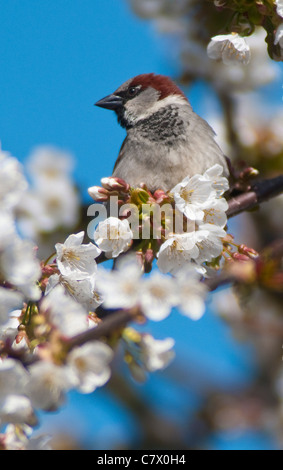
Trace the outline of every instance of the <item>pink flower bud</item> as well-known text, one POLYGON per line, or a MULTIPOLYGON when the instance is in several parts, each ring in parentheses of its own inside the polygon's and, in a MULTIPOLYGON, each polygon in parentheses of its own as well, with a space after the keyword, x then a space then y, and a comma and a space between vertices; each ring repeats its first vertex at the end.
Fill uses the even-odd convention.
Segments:
POLYGON ((94 186, 89 188, 88 187, 88 192, 91 197, 96 201, 100 202, 104 202, 108 200, 110 195, 109 191, 108 191, 104 188, 98 186, 94 186))
POLYGON ((258 257, 259 256, 257 252, 252 248, 250 248, 243 244, 241 244, 238 249, 239 253, 241 253, 253 259, 258 257))
POLYGON ((154 254, 153 250, 148 248, 146 251, 144 256, 145 260, 146 263, 151 264, 153 262, 154 258, 154 254))
POLYGON ((258 170, 252 167, 246 167, 240 174, 240 178, 243 179, 249 178, 253 177, 258 176, 259 172, 258 170))
POLYGON ((101 183, 103 187, 104 188, 111 191, 112 190, 126 192, 128 192, 130 188, 129 184, 124 181, 123 179, 114 177, 105 177, 101 179, 101 183))
POLYGON ((47 277, 41 280, 41 288, 44 292, 46 288, 49 280, 49 278, 47 277))
POLYGON ((240 261, 249 261, 250 259, 249 257, 243 254, 241 254, 236 252, 232 254, 232 258, 235 260, 240 261))
POLYGON ((42 262, 41 267, 43 276, 44 275, 50 275, 54 274, 57 270, 52 266, 48 265, 44 265, 42 262))
POLYGON ((153 195, 154 198, 156 203, 159 204, 160 204, 165 201, 169 201, 170 199, 168 195, 162 190, 156 190, 153 195))
MULTIPOLYGON (((123 211, 119 212, 120 219, 121 218, 128 218, 131 214, 131 210, 129 209, 124 209, 123 211)), ((118 203, 119 205, 119 200, 118 203)))

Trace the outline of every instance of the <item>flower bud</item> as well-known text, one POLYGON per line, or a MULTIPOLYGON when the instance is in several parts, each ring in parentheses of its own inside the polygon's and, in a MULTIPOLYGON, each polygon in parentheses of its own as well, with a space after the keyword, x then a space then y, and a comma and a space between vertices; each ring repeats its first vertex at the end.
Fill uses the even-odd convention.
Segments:
POLYGON ((42 279, 40 283, 40 286, 43 291, 46 289, 49 279, 47 276, 46 278, 42 279))
POLYGON ((124 181, 123 179, 115 177, 105 177, 101 179, 101 183, 103 187, 104 188, 111 191, 112 190, 126 192, 128 192, 130 188, 129 184, 124 181))
POLYGON ((145 253, 144 257, 145 261, 147 264, 151 264, 153 262, 154 258, 154 253, 152 249, 148 248, 145 253))
MULTIPOLYGON (((56 268, 53 268, 55 267, 48 265, 50 264, 45 265, 42 261, 41 266, 42 273, 43 275, 47 275, 49 276, 55 273, 56 272, 56 268)), ((55 260, 55 255, 54 258, 55 260)))
POLYGON ((259 256, 257 252, 252 248, 250 248, 243 244, 241 244, 238 248, 239 253, 243 254, 253 259, 258 257, 259 256))
POLYGON ((98 186, 94 186, 89 188, 88 189, 88 194, 96 201, 100 202, 104 202, 108 200, 110 195, 109 191, 104 188, 98 186))
POLYGON ((168 202, 170 201, 170 197, 162 190, 156 190, 153 195, 153 199, 154 198, 156 203, 159 204, 163 203, 164 202, 168 202))
POLYGON ((240 179, 247 179, 258 176, 259 172, 258 170, 252 167, 246 167, 240 174, 240 179))
POLYGON ((250 259, 249 257, 243 254, 241 254, 237 252, 236 252, 231 255, 234 260, 241 261, 249 261, 250 259))
POLYGON ((233 235, 232 235, 228 233, 224 236, 226 237, 223 237, 223 242, 230 243, 232 243, 234 239, 233 235))

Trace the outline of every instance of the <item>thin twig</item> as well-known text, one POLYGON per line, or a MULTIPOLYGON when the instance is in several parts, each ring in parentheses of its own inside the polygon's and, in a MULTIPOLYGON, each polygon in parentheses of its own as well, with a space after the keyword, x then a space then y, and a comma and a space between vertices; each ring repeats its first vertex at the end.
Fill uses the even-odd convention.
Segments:
POLYGON ((134 319, 136 312, 136 308, 129 310, 120 310, 108 315, 105 319, 94 328, 89 329, 67 340, 66 341, 66 347, 70 350, 77 346, 80 346, 91 340, 96 340, 105 337, 109 336, 112 332, 124 327, 129 322, 134 319))

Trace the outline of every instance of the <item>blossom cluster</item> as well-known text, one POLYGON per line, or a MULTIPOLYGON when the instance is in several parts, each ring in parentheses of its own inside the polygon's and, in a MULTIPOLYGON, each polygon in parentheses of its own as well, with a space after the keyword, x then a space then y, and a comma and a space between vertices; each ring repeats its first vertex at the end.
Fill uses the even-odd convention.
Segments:
MULTIPOLYGON (((139 239, 139 246, 136 250, 149 262, 156 257, 158 267, 161 272, 174 274, 182 268, 191 263, 202 272, 205 272, 202 265, 221 255, 223 248, 223 239, 226 235, 225 228, 227 220, 226 213, 228 205, 224 195, 230 187, 227 178, 222 176, 223 167, 216 164, 202 175, 197 174, 192 177, 187 177, 167 194, 157 190, 153 195, 144 188, 138 194, 136 189, 127 188, 128 195, 125 206, 120 207, 119 215, 122 219, 111 215, 99 223, 94 232, 93 238, 98 247, 104 252, 107 257, 116 257, 130 248, 134 239, 139 239), (160 218, 151 217, 152 213, 160 216, 160 218), (165 213, 163 219, 161 213, 165 213)), ((90 189, 90 194, 99 201, 102 191, 90 189)), ((111 192, 106 196, 111 201, 111 192)), ((115 186, 115 178, 112 179, 115 186)))
MULTIPOLYGON (((119 341, 123 345, 125 361, 136 380, 144 380, 146 373, 165 368, 174 357, 172 338, 156 339, 147 333, 141 333, 129 326, 101 341, 101 336, 92 340, 92 334, 104 319, 99 314, 118 310, 129 311, 134 321, 161 321, 168 317, 174 309, 193 320, 198 320, 204 314, 208 289, 203 279, 220 263, 219 259, 252 260, 257 254, 243 245, 237 246, 226 232, 228 202, 225 197, 230 186, 221 166, 215 165, 204 173, 185 178, 167 193, 158 190, 152 195, 145 186, 133 188, 118 178, 103 178, 101 187, 90 188, 89 192, 93 198, 111 208, 111 198, 114 197, 114 209, 119 209, 115 218, 111 215, 92 227, 93 242, 88 240, 84 231, 68 235, 64 242, 55 243, 55 251, 44 261, 39 260, 37 247, 28 239, 22 238, 18 231, 22 212, 18 209, 29 189, 22 167, 16 159, 5 152, 0 153, 0 215, 1 223, 0 246, 0 424, 2 428, 6 426, 5 433, 0 434, 0 447, 6 449, 49 448, 47 436, 34 437, 32 430, 37 422, 37 410, 55 410, 61 406, 69 390, 75 389, 82 393, 90 393, 107 382, 111 374, 111 363, 119 341), (100 262, 111 258, 116 259, 112 270, 101 267, 100 262), (134 229, 130 211, 134 206, 138 224, 134 229), (153 224, 151 209, 162 218, 153 224), (87 341, 77 340, 87 334, 87 341), (143 238, 143 227, 148 237, 143 238)), ((44 152, 32 171, 47 167, 44 152)), ((60 163, 58 158, 53 172, 65 171, 66 159, 60 163)), ((63 173, 51 176, 59 185, 63 173)), ((39 170, 39 178, 48 178, 39 170)))
POLYGON ((81 201, 80 196, 72 178, 72 174, 74 163, 72 156, 68 153, 49 146, 42 146, 34 149, 28 158, 26 164, 27 171, 30 183, 17 206, 17 215, 19 230, 24 237, 31 239, 39 246, 39 253, 41 257, 47 256, 51 248, 49 243, 44 248, 44 240, 51 234, 63 230, 64 233, 74 228, 78 222, 80 214, 79 213, 81 201))
MULTIPOLYGON (((48 411, 56 409, 61 406, 68 391, 75 388, 82 393, 90 393, 107 382, 110 376, 109 364, 113 357, 113 350, 109 345, 101 341, 90 341, 83 345, 75 347, 66 354, 61 338, 69 338, 97 326, 97 319, 94 313, 97 304, 93 305, 94 299, 93 285, 97 272, 95 258, 100 252, 94 244, 82 244, 83 233, 70 235, 64 244, 56 244, 58 274, 49 275, 44 294, 33 309, 11 310, 9 316, 9 320, 0 325, 1 340, 3 345, 8 346, 7 352, 24 353, 28 360, 25 367, 17 360, 4 356, 0 363, 0 401, 1 405, 0 424, 10 423, 5 433, 0 437, 1 447, 10 449, 23 448, 29 449, 33 444, 33 438, 29 439, 30 430, 37 422, 36 410, 40 409, 48 411)), ((152 336, 148 335, 140 338, 140 367, 150 371, 165 367, 172 357, 173 342, 166 340, 156 342, 152 336)), ((48 269, 44 269, 45 276, 55 271, 50 264, 48 269)), ((38 440, 37 446, 42 446, 42 440, 38 440)), ((111 286, 107 296, 111 295, 111 286)), ((41 437, 45 442, 46 436, 41 437)))
POLYGON ((40 264, 36 257, 35 247, 30 241, 22 239, 18 234, 16 227, 16 218, 15 211, 24 194, 28 187, 28 184, 23 172, 23 168, 16 158, 12 157, 6 152, 0 151, 0 220, 1 224, 0 245, 0 267, 1 277, 15 289, 8 289, 1 286, 0 291, 1 300, 0 315, 2 322, 7 320, 9 311, 12 308, 18 307, 23 301, 25 297, 35 300, 39 299, 41 293, 37 283, 41 273, 40 264))
MULTIPOLYGON (((184 272, 174 279, 157 273, 146 279, 142 278, 142 267, 134 260, 127 260, 128 266, 109 272, 97 267, 96 259, 103 253, 95 243, 84 243, 85 232, 81 232, 68 236, 64 243, 55 243, 55 253, 44 262, 38 260, 38 251, 31 240, 22 238, 21 220, 24 197, 28 197, 29 187, 21 164, 6 152, 1 152, 0 177, 1 185, 0 204, 1 220, 0 271, 1 275, 0 340, 1 351, 0 360, 0 424, 2 428, 6 426, 5 433, 0 434, 0 446, 4 449, 17 449, 48 448, 47 436, 33 437, 32 429, 37 423, 37 410, 54 410, 61 406, 68 391, 75 388, 82 393, 90 393, 107 382, 110 376, 110 364, 115 350, 105 342, 96 340, 68 349, 68 339, 97 327, 100 321, 96 311, 102 303, 106 308, 110 304, 118 308, 136 308, 149 319, 160 320, 168 315, 173 307, 178 306, 187 316, 197 319, 204 313, 206 288, 199 282, 200 276, 194 271, 184 272), (131 289, 139 290, 138 297, 130 293, 131 289)), ((129 340, 129 335, 124 334, 125 358, 133 370, 150 371, 164 368, 172 359, 174 342, 171 338, 156 340, 149 334, 136 336, 135 341, 129 340)), ((44 154, 32 165, 35 173, 39 167, 38 179, 48 178, 47 163, 44 154)), ((57 158, 52 181, 63 182, 58 175, 66 163, 57 158)), ((112 248, 112 255, 118 255, 112 248)), ((103 241, 97 244, 103 246, 103 241)))
POLYGON ((226 234, 224 228, 227 222, 226 212, 228 208, 228 204, 223 195, 229 188, 228 180, 222 175, 223 169, 220 165, 216 164, 202 175, 195 175, 192 177, 188 177, 174 187, 171 192, 173 194, 177 210, 184 214, 187 219, 192 223, 194 228, 182 234, 174 233, 161 245, 158 257, 158 266, 162 272, 175 272, 189 262, 193 262, 198 266, 211 261, 222 253, 223 248, 223 244, 222 240, 226 234))
POLYGON ((214 3, 221 13, 222 9, 229 9, 237 13, 232 18, 230 27, 231 33, 226 35, 218 35, 212 38, 208 46, 207 51, 210 58, 215 59, 222 59, 224 63, 229 64, 235 61, 241 61, 244 65, 250 61, 251 51, 249 46, 246 41, 246 36, 250 36, 254 32, 255 26, 264 25, 267 34, 266 41, 268 45, 268 52, 272 59, 279 61, 283 61, 283 4, 282 0, 274 0, 274 2, 265 3, 264 5, 260 2, 247 2, 241 5, 241 10, 237 11, 238 6, 236 1, 221 1, 215 0, 214 3))
MULTIPOLYGON (((61 334, 65 337, 96 325, 88 320, 88 312, 83 306, 65 294, 65 289, 60 286, 53 290, 51 295, 44 295, 48 279, 56 270, 52 266, 40 261, 37 256, 37 248, 31 240, 23 238, 23 214, 22 210, 27 198, 35 202, 39 193, 31 197, 31 192, 21 164, 7 152, 0 151, 0 220, 1 224, 0 241, 0 374, 0 427, 7 425, 5 434, 0 434, 0 447, 4 449, 15 449, 48 448, 46 435, 35 439, 32 434, 32 429, 37 423, 36 409, 54 410, 61 404, 66 392, 73 387, 84 393, 89 393, 106 382, 110 375, 109 363, 113 354, 112 350, 108 345, 98 341, 89 343, 79 348, 75 348, 65 357, 55 359, 52 352, 48 353, 48 348, 41 347, 53 338, 56 343, 56 335, 61 334), (13 357, 23 358, 26 362, 26 366, 13 357)), ((48 164, 45 152, 41 152, 33 161, 32 170, 37 189, 47 190, 47 180, 50 176, 51 194, 53 184, 65 184, 65 188, 72 188, 72 181, 66 177, 65 171, 68 160, 57 155, 53 174, 48 176, 48 169, 53 169, 48 164)), ((42 216, 49 219, 49 229, 57 227, 56 214, 45 212, 42 216)), ((69 258, 66 252, 57 262, 64 272, 64 259, 69 258)), ((56 247, 60 254, 60 246, 56 247)), ((52 157, 49 150, 48 158, 52 157)), ((71 262, 68 269, 72 270, 71 262)))
MULTIPOLYGON (((227 92, 249 91, 264 84, 268 83, 280 74, 280 70, 274 60, 282 60, 282 1, 260 2, 237 2, 233 0, 221 1, 191 0, 171 2, 164 0, 129 0, 134 12, 141 17, 153 21, 159 33, 170 36, 175 39, 174 43, 177 48, 182 66, 182 80, 189 83, 196 78, 202 78, 212 83, 216 90, 227 92), (268 53, 265 44, 265 37, 268 42, 268 53), (268 31, 261 25, 269 26, 268 31)), ((175 60, 175 53, 171 60, 175 60)))
POLYGON ((201 276, 193 266, 189 266, 185 269, 179 271, 177 275, 173 277, 165 275, 157 271, 153 271, 149 276, 143 277, 141 267, 137 260, 128 256, 117 263, 117 268, 111 271, 101 268, 97 282, 98 289, 101 293, 105 307, 109 309, 130 309, 137 308, 149 319, 155 321, 160 321, 166 318, 170 313, 173 307, 177 307, 185 315, 195 320, 199 319, 203 314, 205 310, 205 299, 207 290, 204 284, 200 282, 201 276))

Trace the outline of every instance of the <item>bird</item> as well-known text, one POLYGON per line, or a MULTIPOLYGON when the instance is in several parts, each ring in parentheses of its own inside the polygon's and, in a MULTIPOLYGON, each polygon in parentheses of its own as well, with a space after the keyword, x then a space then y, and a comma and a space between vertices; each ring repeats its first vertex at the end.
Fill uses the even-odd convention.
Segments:
POLYGON ((223 175, 228 176, 227 159, 215 140, 215 132, 205 120, 193 111, 192 107, 184 93, 170 77, 153 73, 145 73, 136 76, 126 81, 113 93, 96 102, 95 106, 115 111, 119 124, 126 130, 127 134, 120 149, 113 171, 112 176, 123 180, 133 187, 144 185, 152 192, 159 190, 168 192, 186 177, 191 177, 197 174, 202 174, 216 163, 223 167, 223 175))

